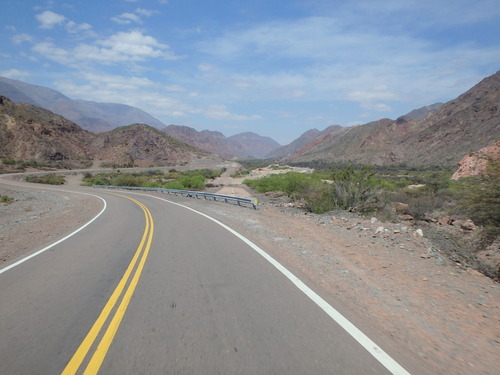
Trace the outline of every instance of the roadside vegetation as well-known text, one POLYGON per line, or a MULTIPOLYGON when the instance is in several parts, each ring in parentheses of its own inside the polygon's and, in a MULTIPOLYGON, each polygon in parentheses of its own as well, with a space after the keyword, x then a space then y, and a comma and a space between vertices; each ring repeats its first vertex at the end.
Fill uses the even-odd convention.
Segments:
POLYGON ((151 170, 138 172, 126 173, 118 171, 106 173, 85 173, 83 181, 85 186, 102 185, 160 188, 183 190, 200 190, 204 188, 208 181, 220 176, 225 170, 211 170, 207 169, 187 171, 178 171, 172 169, 167 172, 160 170, 151 170))
POLYGON ((45 175, 35 175, 27 176, 25 179, 26 182, 37 183, 53 185, 61 185, 65 183, 65 176, 61 175, 52 174, 49 174, 45 175))
MULTIPOLYGON (((500 162, 490 162, 488 169, 480 176, 462 178, 457 181, 451 180, 452 170, 436 167, 383 166, 374 167, 349 165, 316 166, 315 172, 309 174, 294 172, 270 175, 256 180, 247 179, 243 182, 258 193, 278 192, 287 196, 297 206, 314 213, 320 214, 335 210, 345 210, 363 215, 373 215, 384 221, 406 221, 432 225, 441 221, 445 218, 447 222, 464 222, 471 220, 473 224, 469 224, 474 230, 459 230, 460 236, 453 234, 443 235, 436 232, 435 237, 442 236, 448 239, 450 249, 460 260, 464 260, 492 278, 500 279, 500 271, 476 258, 475 254, 487 248, 500 237, 500 162)), ((439 229, 446 228, 440 225, 439 229)), ((432 227, 427 229, 432 232, 432 227)))
POLYGON ((0 203, 7 204, 9 204, 13 202, 14 200, 15 199, 11 197, 6 195, 0 195, 0 203))
POLYGON ((23 160, 4 158, 0 167, 0 173, 19 172, 25 171, 28 168, 32 168, 41 169, 50 167, 48 164, 39 162, 35 160, 23 160))
POLYGON ((30 168, 32 169, 45 170, 51 170, 64 168, 68 169, 79 168, 88 168, 92 165, 91 161, 76 157, 77 163, 73 163, 65 161, 43 162, 38 161, 33 159, 28 160, 5 158, 1 159, 0 169, 0 173, 4 173, 23 172, 30 168))

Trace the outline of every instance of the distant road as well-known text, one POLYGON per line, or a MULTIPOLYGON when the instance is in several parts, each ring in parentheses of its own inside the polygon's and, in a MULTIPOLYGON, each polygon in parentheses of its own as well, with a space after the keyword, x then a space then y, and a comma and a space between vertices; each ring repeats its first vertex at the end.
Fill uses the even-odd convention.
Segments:
MULTIPOLYGON (((49 250, 1 274, 0 281, 0 374, 39 374, 76 373, 127 374, 387 374, 391 373, 304 293, 247 243, 213 221, 186 208, 147 196, 118 192, 112 193, 92 192, 106 199, 107 209, 88 227, 49 250)), ((395 363, 392 373, 405 374, 395 363)))

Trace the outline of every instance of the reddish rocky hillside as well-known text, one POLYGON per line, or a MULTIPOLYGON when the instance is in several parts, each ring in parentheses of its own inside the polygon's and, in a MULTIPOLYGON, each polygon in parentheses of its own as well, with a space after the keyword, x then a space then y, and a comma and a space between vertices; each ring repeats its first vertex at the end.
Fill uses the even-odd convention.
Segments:
POLYGON ((209 158, 209 153, 174 139, 147 125, 137 124, 115 129, 109 132, 96 134, 85 130, 74 123, 62 117, 42 108, 28 104, 16 104, 5 97, 0 97, 0 157, 4 159, 10 159, 26 161, 32 160, 58 168, 75 168, 90 167, 94 162, 98 165, 102 163, 123 165, 156 166, 166 166, 189 162, 195 159, 209 158))
POLYGON ((5 97, 0 97, 0 157, 18 160, 34 160, 38 162, 64 168, 88 167, 91 163, 92 157, 89 153, 87 147, 94 139, 95 135, 81 128, 72 122, 47 110, 27 104, 15 104, 5 97))
POLYGON ((200 158, 207 157, 209 153, 201 150, 175 139, 152 127, 144 124, 134 124, 128 126, 117 128, 109 132, 97 134, 89 149, 96 160, 122 165, 127 164, 145 167, 150 166, 162 166, 173 165, 190 162, 193 158, 200 158))
POLYGON ((463 177, 476 176, 482 173, 486 170, 487 166, 490 161, 496 162, 500 161, 500 141, 498 141, 493 143, 493 144, 482 149, 477 152, 466 155, 458 164, 458 170, 453 174, 452 179, 456 180, 463 177))
POLYGON ((349 129, 338 137, 331 137, 309 147, 306 151, 292 155, 287 159, 299 162, 322 161, 327 163, 342 162, 355 162, 363 164, 394 164, 455 166, 464 155, 478 150, 500 139, 500 71, 485 79, 463 94, 420 119, 403 116, 397 120, 383 119, 349 129))
POLYGON ((314 129, 308 130, 298 138, 288 145, 279 148, 267 156, 270 158, 292 158, 292 156, 297 157, 316 145, 321 143, 334 136, 338 136, 348 130, 350 128, 345 128, 338 125, 332 125, 321 131, 314 129))

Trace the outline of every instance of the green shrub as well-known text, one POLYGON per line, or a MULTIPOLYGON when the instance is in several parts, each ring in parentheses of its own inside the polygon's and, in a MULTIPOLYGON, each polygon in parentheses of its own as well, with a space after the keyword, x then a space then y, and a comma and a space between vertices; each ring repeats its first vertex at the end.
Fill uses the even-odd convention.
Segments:
POLYGON ((492 237, 500 235, 500 161, 494 162, 490 161, 487 168, 484 173, 478 176, 463 178, 456 184, 454 191, 457 198, 457 207, 470 217, 475 224, 482 226, 485 235, 492 237))
POLYGON ((165 184, 164 184, 163 188, 168 189, 184 190, 185 188, 183 184, 178 180, 172 180, 174 181, 170 181, 165 184))
POLYGON ((61 185, 65 183, 65 176, 61 175, 50 174, 46 175, 42 175, 38 176, 39 175, 26 176, 25 181, 33 183, 38 183, 54 185, 61 185))
POLYGON ((0 195, 0 203, 2 203, 9 204, 13 202, 15 200, 11 197, 6 195, 0 195))
POLYGON ((369 203, 376 199, 377 189, 377 182, 374 178, 374 173, 371 167, 363 167, 356 169, 351 165, 343 169, 332 168, 332 177, 333 183, 331 187, 331 197, 333 206, 337 209, 351 210, 363 204, 369 203))

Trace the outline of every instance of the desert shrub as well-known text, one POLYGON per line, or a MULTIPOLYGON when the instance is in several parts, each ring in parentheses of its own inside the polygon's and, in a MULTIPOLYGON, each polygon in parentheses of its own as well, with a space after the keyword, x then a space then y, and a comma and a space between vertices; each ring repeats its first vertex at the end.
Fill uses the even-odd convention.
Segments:
POLYGON ((114 186, 119 186, 140 187, 145 185, 147 181, 147 179, 143 177, 139 176, 135 176, 131 174, 127 174, 123 173, 124 174, 119 174, 111 179, 111 183, 110 184, 114 186))
POLYGON ((485 172, 478 176, 463 178, 456 184, 454 191, 457 201, 457 208, 470 217, 475 224, 483 227, 483 233, 489 237, 494 237, 500 235, 500 161, 490 161, 485 172))
POLYGON ((14 201, 15 200, 11 197, 6 195, 0 195, 0 203, 3 203, 8 204, 14 201))
POLYGON ((378 182, 374 178, 374 173, 371 167, 362 167, 357 169, 351 165, 343 169, 332 167, 332 177, 333 183, 331 186, 331 198, 334 209, 345 209, 343 210, 353 209, 361 205, 367 204, 376 199, 377 194, 378 182))
POLYGON ((55 185, 61 185, 65 183, 65 177, 62 175, 49 174, 45 175, 38 175, 26 176, 25 181, 33 183, 37 183, 55 185))
POLYGON ((163 188, 168 189, 184 190, 185 188, 183 184, 178 180, 172 180, 174 181, 170 181, 163 185, 163 188))
POLYGON ((198 190, 203 188, 205 184, 205 180, 203 176, 199 175, 194 175, 192 176, 185 176, 181 178, 180 178, 179 182, 181 183, 183 187, 182 189, 193 190, 198 190))
POLYGON ((3 159, 3 164, 8 165, 14 165, 16 164, 16 160, 14 159, 3 159))
POLYGON ((333 204, 331 199, 331 195, 329 189, 325 183, 315 183, 307 186, 302 192, 302 196, 306 203, 305 208, 312 212, 320 214, 334 209, 335 208, 333 204))
POLYGON ((273 191, 282 191, 293 198, 297 198, 303 191, 306 187, 313 183, 313 179, 311 176, 296 172, 291 172, 283 174, 274 174, 253 180, 245 180, 243 183, 247 185, 259 193, 263 193, 273 191))

